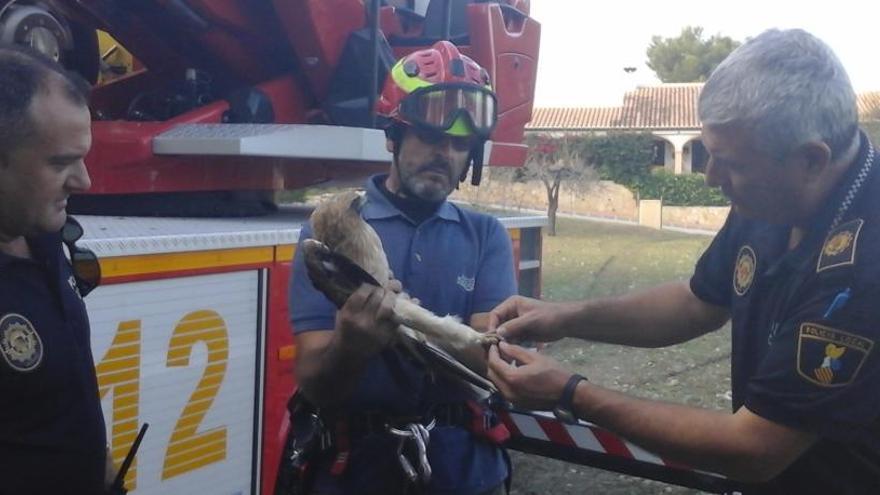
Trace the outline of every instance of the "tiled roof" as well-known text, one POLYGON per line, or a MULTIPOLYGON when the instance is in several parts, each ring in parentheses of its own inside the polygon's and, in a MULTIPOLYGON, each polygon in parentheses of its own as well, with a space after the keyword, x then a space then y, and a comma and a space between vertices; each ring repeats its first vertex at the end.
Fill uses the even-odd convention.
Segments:
MULTIPOLYGON (((699 130, 701 126, 696 112, 699 93, 704 83, 677 83, 639 87, 625 94, 623 107, 604 107, 534 108, 532 122, 526 126, 528 130, 565 129, 574 130, 606 130, 621 129, 662 130, 667 129, 699 130)), ((864 118, 870 114, 880 119, 880 91, 862 93, 858 95, 859 114, 864 118)))
POLYGON ((619 127, 634 129, 700 129, 700 124, 696 111, 699 94, 704 83, 677 83, 652 86, 639 87, 635 90, 627 93, 624 98, 623 114, 619 127))
POLYGON ((623 106, 616 107, 582 108, 535 108, 528 129, 655 129, 699 129, 700 125, 695 113, 696 103, 702 83, 677 83, 639 87, 625 94, 623 106))
POLYGON ((864 119, 876 120, 880 120, 880 90, 858 94, 858 108, 860 117, 864 119))

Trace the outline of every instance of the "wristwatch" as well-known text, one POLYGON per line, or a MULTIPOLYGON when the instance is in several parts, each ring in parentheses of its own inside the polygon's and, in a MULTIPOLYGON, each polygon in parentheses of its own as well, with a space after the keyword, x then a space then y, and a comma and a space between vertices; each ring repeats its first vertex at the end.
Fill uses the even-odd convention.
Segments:
POLYGON ((588 381, 587 378, 579 374, 573 374, 568 380, 564 388, 560 399, 553 411, 554 416, 563 423, 568 424, 576 424, 578 419, 573 410, 573 405, 574 393, 578 384, 582 381, 588 381))

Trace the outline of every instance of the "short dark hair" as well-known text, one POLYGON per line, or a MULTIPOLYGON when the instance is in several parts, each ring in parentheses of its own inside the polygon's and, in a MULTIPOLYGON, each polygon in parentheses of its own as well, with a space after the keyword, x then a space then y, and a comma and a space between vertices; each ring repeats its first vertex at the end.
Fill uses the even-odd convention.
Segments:
POLYGON ((63 68, 60 64, 37 52, 18 45, 0 44, 0 157, 4 157, 34 133, 34 125, 28 115, 28 111, 35 95, 41 91, 49 91, 56 83, 63 93, 72 103, 88 106, 91 88, 90 84, 77 74, 63 68))

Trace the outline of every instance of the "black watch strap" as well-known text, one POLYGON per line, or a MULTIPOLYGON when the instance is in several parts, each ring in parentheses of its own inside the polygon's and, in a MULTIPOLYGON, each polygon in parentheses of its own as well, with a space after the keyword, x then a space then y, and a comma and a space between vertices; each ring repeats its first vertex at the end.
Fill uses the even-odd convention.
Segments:
POLYGON ((558 404, 562 408, 568 411, 573 411, 573 405, 574 393, 578 384, 582 381, 588 381, 587 378, 579 374, 575 373, 568 380, 564 388, 558 404))

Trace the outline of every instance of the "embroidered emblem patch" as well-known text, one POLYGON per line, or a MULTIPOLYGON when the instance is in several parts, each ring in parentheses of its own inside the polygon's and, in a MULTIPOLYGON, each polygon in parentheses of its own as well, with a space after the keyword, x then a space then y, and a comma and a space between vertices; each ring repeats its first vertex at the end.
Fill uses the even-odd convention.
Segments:
POLYGON ((808 322, 801 325, 798 339, 797 370, 802 377, 817 385, 825 387, 834 387, 845 386, 853 381, 870 353, 874 344, 872 340, 833 328, 808 322))
POLYGON ((43 358, 43 345, 39 335, 29 320, 22 315, 11 313, 0 318, 0 353, 8 365, 17 371, 24 372, 31 371, 38 367, 43 358))
POLYGON ((855 258, 856 248, 860 231, 864 223, 863 219, 857 219, 845 223, 839 226, 830 232, 826 238, 819 256, 816 273, 818 273, 831 268, 854 264, 855 258))
POLYGON ((749 289, 754 279, 757 263, 755 252, 750 246, 743 246, 740 250, 738 254, 734 270, 733 283, 735 291, 739 296, 744 296, 749 289))
POLYGON ((462 287, 465 291, 470 292, 474 291, 475 285, 475 278, 471 277, 467 277, 464 275, 459 275, 457 279, 457 284, 462 287))

